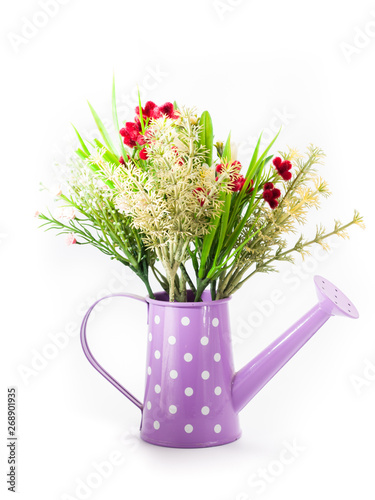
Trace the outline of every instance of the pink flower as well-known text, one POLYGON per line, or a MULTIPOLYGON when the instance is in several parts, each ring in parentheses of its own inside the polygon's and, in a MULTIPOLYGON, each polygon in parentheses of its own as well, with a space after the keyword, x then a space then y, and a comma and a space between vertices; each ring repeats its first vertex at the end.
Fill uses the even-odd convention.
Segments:
POLYGON ((69 246, 77 243, 77 241, 74 234, 73 233, 66 235, 66 240, 65 240, 67 245, 69 246))
POLYGON ((57 185, 53 187, 52 192, 53 196, 57 197, 62 195, 62 189, 61 185, 57 185))
POLYGON ((74 208, 70 207, 61 207, 56 211, 55 216, 56 219, 66 219, 70 220, 75 218, 76 216, 76 212, 74 208))

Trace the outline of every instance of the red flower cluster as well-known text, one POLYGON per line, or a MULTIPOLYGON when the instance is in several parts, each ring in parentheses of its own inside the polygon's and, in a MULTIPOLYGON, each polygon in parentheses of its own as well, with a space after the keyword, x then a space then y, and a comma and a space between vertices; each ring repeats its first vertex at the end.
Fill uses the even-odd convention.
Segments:
POLYGON ((201 207, 204 205, 205 201, 202 195, 206 195, 206 191, 202 187, 198 187, 193 190, 193 194, 197 196, 199 199, 199 200, 201 207), (200 194, 201 193, 203 194, 200 194))
POLYGON ((145 138, 141 133, 142 129, 139 121, 137 122, 126 122, 124 127, 119 132, 123 139, 124 144, 132 148, 137 145, 143 145, 145 142, 145 138))
MULTIPOLYGON (((124 127, 119 132, 123 139, 124 144, 132 148, 136 146, 145 144, 146 139, 142 133, 142 128, 139 116, 139 106, 135 110, 137 115, 135 118, 135 122, 126 122, 124 127)), ((170 118, 175 119, 179 117, 174 108, 173 104, 169 102, 160 107, 156 106, 152 101, 148 101, 142 109, 142 115, 144 120, 149 119, 157 119, 164 115, 170 118)), ((143 155, 148 153, 144 151, 143 155)))
MULTIPOLYGON (((143 118, 156 119, 160 118, 162 115, 166 115, 169 118, 176 119, 180 116, 176 112, 172 103, 168 102, 163 105, 159 107, 154 103, 152 101, 148 101, 142 109, 142 114, 143 118)), ((136 107, 135 111, 138 116, 140 115, 139 108, 140 107, 136 107)))
POLYGON ((146 148, 142 148, 144 149, 140 150, 139 155, 140 159, 145 160, 149 159, 148 158, 148 156, 146 148))
MULTIPOLYGON (((240 192, 246 181, 244 176, 240 175, 240 173, 242 166, 239 161, 235 161, 230 164, 232 171, 230 177, 230 184, 232 192, 240 192)), ((218 164, 216 167, 216 173, 221 174, 228 169, 229 164, 218 164)), ((251 180, 247 190, 248 194, 252 192, 253 181, 251 180)))
POLYGON ((275 188, 273 183, 269 182, 268 182, 264 184, 263 191, 263 199, 267 202, 268 202, 271 208, 271 209, 275 209, 278 205, 279 204, 277 200, 281 195, 281 191, 279 189, 275 188))
POLYGON ((274 158, 273 163, 279 175, 286 181, 290 180, 292 176, 292 174, 290 171, 292 167, 292 163, 288 160, 284 161, 279 157, 275 157, 277 158, 274 158))

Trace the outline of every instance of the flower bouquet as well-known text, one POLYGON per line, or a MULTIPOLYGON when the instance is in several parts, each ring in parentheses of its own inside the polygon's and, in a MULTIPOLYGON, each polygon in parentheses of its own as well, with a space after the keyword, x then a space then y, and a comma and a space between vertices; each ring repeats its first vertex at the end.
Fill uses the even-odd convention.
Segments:
POLYGON ((113 294, 147 303, 148 329, 146 386, 142 403, 102 367, 93 355, 87 341, 86 331, 91 312, 104 297, 93 304, 86 313, 81 326, 81 343, 89 363, 142 411, 141 438, 156 445, 190 448, 221 445, 238 439, 241 433, 238 413, 331 316, 340 315, 356 318, 358 313, 352 302, 327 279, 315 277, 320 302, 261 353, 236 373, 231 350, 228 300, 254 273, 274 271, 276 261, 293 261, 293 254, 306 254, 314 243, 327 248, 326 239, 334 235, 346 237, 346 229, 353 224, 363 225, 361 217, 356 211, 352 220, 344 224, 336 220, 330 232, 319 226, 312 240, 299 235, 290 247, 286 238, 305 223, 308 211, 319 206, 320 198, 330 195, 326 182, 319 177, 317 169, 324 156, 320 148, 309 146, 304 156, 291 149, 274 155, 270 152, 277 135, 262 152, 260 137, 247 168, 236 158, 229 136, 225 143, 215 142, 211 117, 206 110, 199 117, 195 110, 168 102, 161 106, 149 101, 135 109, 135 120, 119 127, 115 91, 113 86, 113 115, 117 138, 112 139, 96 112, 90 107, 102 138, 89 143, 76 131, 80 146, 72 160, 65 187, 57 196, 60 205, 58 215, 39 214, 44 226, 66 234, 68 244, 89 244, 132 269, 143 282, 148 292, 147 298, 125 293, 113 294), (150 281, 151 272, 163 291, 154 291, 150 281))
POLYGON ((229 135, 225 143, 214 141, 212 120, 207 110, 199 115, 196 110, 168 102, 161 106, 149 101, 135 109, 135 119, 120 126, 117 113, 115 88, 113 84, 112 108, 116 137, 111 137, 94 109, 90 107, 101 137, 89 143, 76 130, 79 146, 69 165, 70 171, 62 191, 57 194, 59 213, 38 214, 45 227, 66 234, 68 244, 91 244, 105 254, 129 267, 144 283, 150 298, 156 296, 150 281, 151 272, 171 302, 201 301, 203 292, 209 289, 212 301, 229 297, 257 272, 273 272, 277 261, 293 262, 293 254, 306 254, 314 243, 327 248, 326 239, 334 235, 347 237, 346 229, 353 224, 363 225, 362 217, 355 210, 353 219, 344 224, 336 220, 330 232, 319 226, 314 237, 308 240, 300 234, 292 245, 288 245, 287 235, 298 233, 299 226, 305 224, 309 209, 318 208, 321 197, 330 195, 326 182, 318 175, 317 168, 324 158, 323 151, 311 144, 303 156, 292 148, 274 155, 271 151, 278 134, 262 152, 260 136, 248 166, 243 166, 237 158, 229 135))

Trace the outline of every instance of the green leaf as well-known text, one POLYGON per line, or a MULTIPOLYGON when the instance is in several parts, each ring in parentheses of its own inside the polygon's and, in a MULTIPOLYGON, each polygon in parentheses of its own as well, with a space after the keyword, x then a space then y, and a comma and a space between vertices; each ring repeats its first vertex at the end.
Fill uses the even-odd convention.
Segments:
POLYGON ((226 234, 227 227, 231 204, 231 201, 232 197, 231 193, 227 193, 225 197, 224 207, 222 216, 221 217, 219 239, 213 265, 215 266, 219 255, 221 251, 226 234))
POLYGON ((72 126, 74 129, 80 143, 82 147, 82 149, 87 155, 88 157, 90 154, 90 152, 87 147, 84 141, 73 124, 72 125, 72 126))
MULTIPOLYGON (((212 245, 217 229, 219 225, 222 213, 212 219, 212 227, 210 233, 206 234, 203 240, 201 260, 199 271, 199 278, 203 280, 205 273, 205 268, 207 260, 209 256, 212 245)), ((224 201, 225 193, 221 193, 220 198, 221 201, 224 201)))
POLYGON ((250 162, 246 175, 246 177, 248 177, 253 168, 257 161, 257 159, 259 152, 260 144, 263 132, 260 135, 258 140, 250 162))
POLYGON ((105 160, 116 165, 119 165, 119 160, 117 156, 116 156, 110 151, 104 147, 104 146, 99 140, 95 139, 94 138, 94 142, 99 149, 104 149, 105 151, 103 155, 102 155, 105 160))
POLYGON ((228 163, 231 162, 231 144, 230 146, 231 131, 229 134, 223 150, 223 159, 227 161, 228 163))
POLYGON ((109 150, 118 157, 119 156, 117 152, 104 125, 96 112, 89 102, 88 103, 90 109, 95 121, 100 133, 101 134, 106 145, 109 150))
POLYGON ((76 153, 80 158, 85 160, 86 159, 90 156, 85 152, 81 149, 79 148, 75 151, 76 153))
POLYGON ((138 87, 137 89, 138 93, 138 97, 139 113, 139 117, 141 125, 142 131, 143 135, 145 131, 145 129, 143 117, 143 113, 142 109, 141 100, 139 89, 138 87))
POLYGON ((199 126, 200 124, 199 140, 200 144, 205 147, 205 161, 210 167, 212 163, 213 139, 213 129, 212 120, 210 115, 208 111, 204 111, 200 117, 199 126))
POLYGON ((115 129, 115 131, 118 135, 121 150, 123 158, 126 158, 126 151, 121 137, 119 133, 119 129, 120 129, 119 125, 117 109, 116 93, 115 82, 115 76, 113 76, 112 95, 112 111, 113 121, 115 129))

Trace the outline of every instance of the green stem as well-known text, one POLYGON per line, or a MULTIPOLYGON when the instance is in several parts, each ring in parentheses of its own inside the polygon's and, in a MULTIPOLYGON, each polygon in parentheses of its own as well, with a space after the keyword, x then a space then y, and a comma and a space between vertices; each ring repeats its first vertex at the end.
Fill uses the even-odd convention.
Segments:
POLYGON ((181 262, 180 267, 182 274, 189 285, 190 289, 192 290, 195 295, 196 291, 196 288, 185 267, 183 263, 182 264, 181 262))

